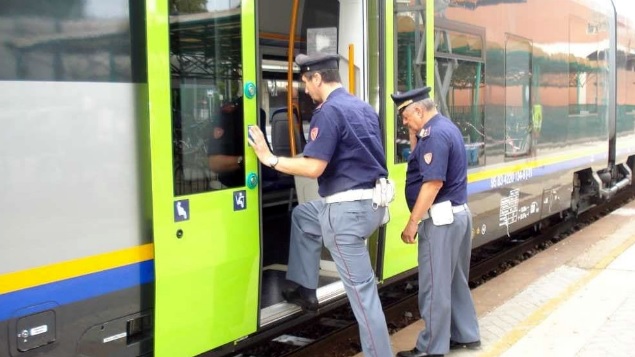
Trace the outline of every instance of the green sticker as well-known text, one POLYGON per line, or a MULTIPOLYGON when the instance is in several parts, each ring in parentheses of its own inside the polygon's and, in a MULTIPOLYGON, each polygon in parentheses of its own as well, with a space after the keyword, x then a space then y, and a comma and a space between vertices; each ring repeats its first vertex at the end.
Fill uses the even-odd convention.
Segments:
POLYGON ((247 177, 247 186, 250 190, 251 189, 255 188, 258 184, 258 176, 257 174, 252 172, 253 173, 249 173, 247 177))
POLYGON ((247 84, 246 82, 244 89, 244 93, 246 98, 251 99, 256 95, 256 87, 254 83, 252 82, 248 82, 247 84))

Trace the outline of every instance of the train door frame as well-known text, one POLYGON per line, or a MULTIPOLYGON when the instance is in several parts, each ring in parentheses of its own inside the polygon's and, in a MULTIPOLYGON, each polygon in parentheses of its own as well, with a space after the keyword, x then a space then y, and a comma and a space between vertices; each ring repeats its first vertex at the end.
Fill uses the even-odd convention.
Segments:
MULTIPOLYGON (((382 87, 384 72, 381 68, 383 56, 379 52, 383 45, 375 41, 369 40, 369 36, 384 41, 383 30, 381 21, 383 2, 378 0, 340 2, 335 42, 329 37, 332 50, 336 50, 340 57, 340 73, 343 85, 350 93, 370 102, 377 110, 385 112, 385 108, 381 101, 385 94, 382 87), (358 14, 356 19, 351 19, 350 14, 358 14), (369 89, 369 84, 374 87, 369 89)), ((336 271, 335 265, 330 259, 330 253, 322 251, 321 271, 328 278, 337 277, 338 281, 321 285, 318 290, 318 296, 321 302, 331 301, 344 295, 344 290, 336 271)), ((381 281, 384 253, 384 228, 368 238, 368 247, 376 275, 381 281)), ((261 307, 261 327, 265 326, 281 316, 293 313, 294 309, 276 303, 261 307)), ((299 35, 295 32, 296 36, 304 37, 302 32, 312 30, 312 35, 307 34, 307 38, 332 36, 330 24, 314 23, 309 27, 301 30, 299 35)), ((258 30, 267 35, 262 37, 270 40, 274 38, 292 41, 287 33, 268 33, 270 18, 261 18, 257 20, 260 25, 258 30)), ((261 59, 271 55, 271 41, 259 55, 261 59)), ((288 69, 292 68, 294 56, 290 56, 282 66, 288 69)), ((266 213, 263 214, 264 235, 268 233, 266 213)), ((386 135, 384 116, 380 115, 381 124, 383 131, 382 135, 386 135)), ((287 73, 287 79, 292 78, 297 83, 297 73, 287 73)), ((292 52, 296 55, 306 51, 301 48, 292 52)), ((258 10, 258 17, 268 15, 258 10)), ((274 265, 270 268, 274 270, 282 268, 274 265)), ((267 287, 261 287, 261 294, 263 294, 267 287)), ((307 43, 307 48, 318 48, 307 43)), ((282 54, 277 54, 282 63, 282 54)), ((267 296, 268 304, 273 300, 267 296)), ((289 82, 288 88, 295 87, 289 82)), ((288 98, 287 109, 289 101, 294 105, 292 100, 288 98)), ((317 193, 308 195, 316 197, 317 193)), ((289 54, 289 49, 283 53, 289 54)), ((262 279, 264 285, 267 279, 262 279)), ((289 42, 287 48, 292 47, 289 42)), ((266 240, 271 237, 262 237, 266 240)), ((263 273, 266 267, 262 266, 263 273)), ((289 143, 293 142, 289 137, 289 143)), ((267 259, 263 255, 263 261, 267 259)))
MULTIPOLYGON (((381 51, 385 68, 393 70, 386 70, 384 75, 379 77, 384 81, 381 85, 383 89, 381 100, 385 109, 384 122, 385 127, 387 164, 389 175, 397 184, 398 189, 403 186, 406 176, 405 161, 400 159, 401 155, 398 151, 399 138, 398 133, 400 126, 394 103, 389 95, 404 88, 398 88, 399 61, 397 48, 398 44, 398 34, 400 22, 399 13, 419 12, 424 25, 424 31, 420 38, 421 51, 426 54, 419 58, 427 64, 434 63, 435 44, 434 40, 435 18, 435 0, 417 0, 415 4, 399 4, 394 0, 383 2, 383 21, 380 31, 383 45, 381 51)), ((414 273, 417 266, 417 251, 416 246, 403 244, 400 239, 390 239, 384 238, 382 248, 381 279, 385 281, 396 280, 403 274, 409 274, 414 273)), ((403 228, 403 224, 408 220, 410 213, 407 207, 404 195, 397 194, 394 201, 390 206, 391 220, 384 230, 384 237, 399 237, 403 228)), ((425 69, 426 78, 435 78, 434 65, 428 65, 425 69)), ((436 89, 434 81, 430 83, 424 83, 432 88, 430 95, 434 98, 436 89)), ((415 25, 413 31, 419 27, 415 25)), ((415 85, 423 85, 422 82, 415 85)))
MULTIPOLYGON (((244 139, 244 154, 245 184, 221 190, 204 190, 198 193, 177 195, 173 170, 173 117, 170 97, 173 78, 171 72, 173 66, 170 45, 171 28, 170 23, 175 21, 180 26, 187 21, 213 27, 217 20, 225 26, 239 26, 235 33, 240 34, 242 88, 245 126, 256 124, 257 100, 256 90, 255 23, 255 0, 243 0, 239 8, 199 13, 178 19, 169 14, 168 0, 150 0, 146 2, 147 19, 146 28, 148 47, 148 89, 149 93, 152 177, 152 197, 155 262, 155 309, 154 352, 156 356, 197 355, 244 337, 256 331, 258 326, 258 308, 259 270, 261 255, 260 238, 259 191, 252 181, 258 170, 257 158, 244 139)), ((211 31, 209 36, 216 36, 219 31, 211 31)))

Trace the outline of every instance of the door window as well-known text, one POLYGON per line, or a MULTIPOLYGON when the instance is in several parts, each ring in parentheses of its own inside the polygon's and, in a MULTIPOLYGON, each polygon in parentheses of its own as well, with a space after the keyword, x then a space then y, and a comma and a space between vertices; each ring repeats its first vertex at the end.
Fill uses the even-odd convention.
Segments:
POLYGON ((532 44, 528 40, 508 35, 505 52, 505 100, 506 122, 505 153, 506 157, 519 157, 529 155, 532 145, 532 132, 530 112, 531 78, 532 54, 532 44))
POLYGON ((214 2, 208 5, 193 6, 190 2, 172 1, 170 21, 170 69, 171 75, 174 196, 245 186, 244 155, 244 131, 242 94, 242 49, 240 23, 240 1, 214 2))

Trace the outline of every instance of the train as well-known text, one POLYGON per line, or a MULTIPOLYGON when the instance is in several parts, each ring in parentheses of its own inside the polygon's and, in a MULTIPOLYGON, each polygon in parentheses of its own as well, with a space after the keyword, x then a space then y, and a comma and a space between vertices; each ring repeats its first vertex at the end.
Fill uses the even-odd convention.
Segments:
MULTIPOLYGON (((252 339, 307 317, 303 311, 281 298, 288 255, 290 212, 296 204, 318 197, 314 180, 282 175, 261 167, 244 137, 248 125, 260 125, 276 155, 301 155, 315 105, 305 93, 293 58, 299 53, 339 53, 342 83, 349 92, 370 103, 379 114, 390 177, 396 182, 398 195, 390 207, 391 221, 367 240, 380 289, 416 272, 416 246, 403 244, 398 237, 409 215, 403 194, 409 147, 407 130, 399 119, 389 94, 428 85, 440 111, 462 129, 468 161, 469 205, 474 215, 473 248, 509 237, 520 230, 537 229, 548 219, 580 213, 631 186, 635 160, 635 19, 627 1, 609 0, 62 0, 9 0, 0 2, 0 288, 0 356, 227 356, 252 339), (210 141, 223 138, 238 151, 219 157, 210 154, 210 141), (239 179, 230 182, 216 163, 220 159, 231 162, 239 179), (218 126, 231 112, 230 128, 218 126)), ((318 294, 321 308, 342 302, 346 295, 328 253, 323 251, 318 294)))

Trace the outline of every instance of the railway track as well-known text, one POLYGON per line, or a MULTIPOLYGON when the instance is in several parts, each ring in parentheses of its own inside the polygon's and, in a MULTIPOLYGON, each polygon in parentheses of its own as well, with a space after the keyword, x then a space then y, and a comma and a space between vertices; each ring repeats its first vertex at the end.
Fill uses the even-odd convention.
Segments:
MULTIPOLYGON (((359 338, 358 326, 354 319, 340 330, 333 332, 321 339, 289 353, 282 355, 284 357, 332 357, 349 356, 362 350, 359 342, 359 338)), ((389 326, 389 330, 391 334, 404 326, 408 325, 419 318, 418 315, 417 296, 416 289, 411 289, 411 292, 406 292, 396 301, 388 305, 384 305, 384 312, 389 326)))

